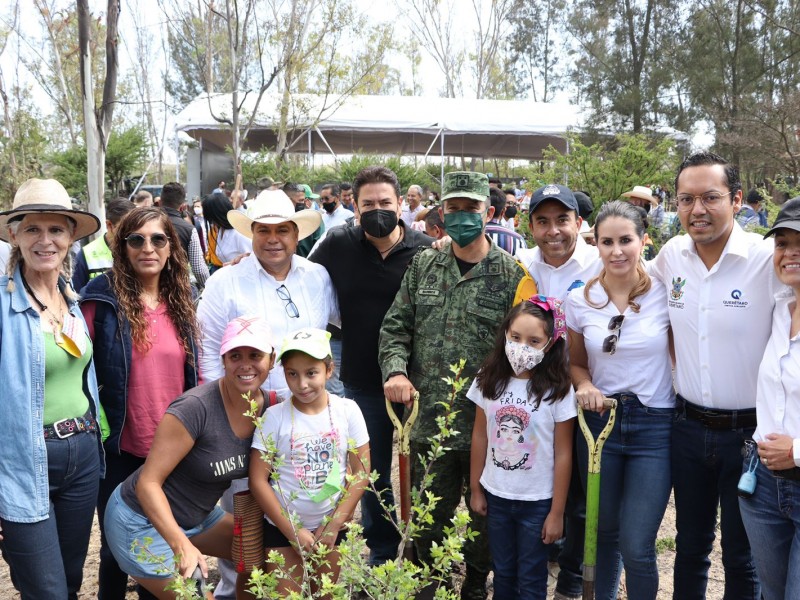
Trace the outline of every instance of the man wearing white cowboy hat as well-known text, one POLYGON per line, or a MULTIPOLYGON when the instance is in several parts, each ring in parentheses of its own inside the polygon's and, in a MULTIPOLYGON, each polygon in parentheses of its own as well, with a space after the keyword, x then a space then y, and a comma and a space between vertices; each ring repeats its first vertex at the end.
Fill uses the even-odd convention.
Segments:
MULTIPOLYGON (((227 323, 235 317, 247 314, 261 314, 267 318, 275 336, 275 346, 290 332, 302 327, 325 328, 329 322, 339 325, 339 310, 330 277, 323 267, 296 255, 297 242, 313 233, 320 226, 321 216, 316 210, 296 211, 288 196, 282 190, 264 190, 248 206, 246 212, 231 210, 227 216, 233 228, 252 240, 253 252, 237 264, 222 268, 210 278, 199 302, 198 317, 203 329, 203 355, 200 359, 201 377, 207 381, 221 377, 221 365, 216 351, 227 323)), ((277 392, 279 397, 288 397, 289 393, 281 369, 276 369, 264 384, 277 392)))
POLYGON ((643 208, 648 214, 648 223, 658 232, 660 232, 664 217, 664 210, 659 201, 660 197, 653 194, 652 189, 648 186, 641 186, 637 185, 631 190, 622 194, 623 197, 628 198, 629 202, 634 205, 643 208))
MULTIPOLYGON (((296 254, 298 242, 315 232, 321 224, 321 215, 316 211, 307 209, 296 212, 293 203, 284 191, 266 189, 247 205, 246 212, 234 210, 228 212, 228 220, 236 230, 252 240, 252 253, 237 264, 221 268, 210 277, 202 294, 197 313, 202 332, 202 352, 199 361, 202 381, 212 381, 222 376, 222 365, 219 358, 219 347, 227 323, 238 316, 261 315, 267 319, 274 338, 270 342, 277 348, 289 332, 306 327, 325 329, 328 323, 340 325, 339 308, 331 280, 326 269, 296 254)), ((271 370, 263 388, 275 391, 281 401, 291 396, 282 367, 271 370)), ((225 561, 220 561, 221 582, 216 591, 217 598, 232 597, 235 574, 225 561)), ((234 482, 229 492, 247 488, 246 483, 234 482)), ((223 498, 223 507, 231 512, 233 506, 227 507, 227 494, 223 498)))

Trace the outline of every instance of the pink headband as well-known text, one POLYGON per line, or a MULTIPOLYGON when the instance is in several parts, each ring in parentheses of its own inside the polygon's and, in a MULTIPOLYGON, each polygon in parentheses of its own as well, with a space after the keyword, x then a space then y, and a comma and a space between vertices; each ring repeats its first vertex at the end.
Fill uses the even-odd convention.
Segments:
POLYGON ((567 341, 565 313, 562 307, 563 302, 557 298, 551 297, 547 297, 541 294, 538 294, 528 299, 529 302, 538 306, 546 311, 553 313, 554 323, 553 341, 555 341, 560 337, 567 341))

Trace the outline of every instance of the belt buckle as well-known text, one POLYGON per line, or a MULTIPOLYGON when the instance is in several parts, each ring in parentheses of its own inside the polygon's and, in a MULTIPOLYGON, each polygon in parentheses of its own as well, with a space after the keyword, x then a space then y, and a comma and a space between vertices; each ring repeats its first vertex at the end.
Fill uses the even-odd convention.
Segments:
POLYGON ((59 424, 65 423, 69 421, 74 421, 74 419, 66 418, 57 421, 53 423, 53 427, 57 438, 64 439, 70 437, 78 432, 77 428, 68 431, 62 435, 61 431, 59 429, 59 424))

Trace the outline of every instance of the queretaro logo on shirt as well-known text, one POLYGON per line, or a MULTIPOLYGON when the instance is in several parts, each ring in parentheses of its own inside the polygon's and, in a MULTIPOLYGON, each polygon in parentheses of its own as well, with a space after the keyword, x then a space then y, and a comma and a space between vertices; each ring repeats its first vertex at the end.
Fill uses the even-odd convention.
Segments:
POLYGON ((724 299, 722 302, 723 306, 731 308, 744 308, 750 305, 748 301, 742 299, 744 295, 742 291, 738 289, 733 289, 730 294, 730 299, 724 299))
POLYGON ((681 301, 684 295, 684 288, 687 281, 685 277, 677 276, 672 278, 672 287, 669 294, 668 305, 673 308, 683 308, 685 303, 681 301))

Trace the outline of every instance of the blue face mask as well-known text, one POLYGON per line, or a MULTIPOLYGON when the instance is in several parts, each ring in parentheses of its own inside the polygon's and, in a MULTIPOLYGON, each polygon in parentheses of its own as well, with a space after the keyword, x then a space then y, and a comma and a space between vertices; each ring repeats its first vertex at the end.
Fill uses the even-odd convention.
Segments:
POLYGON ((479 213, 459 211, 444 214, 444 222, 446 232, 457 245, 463 248, 479 237, 483 233, 484 227, 483 218, 484 212, 479 213))

